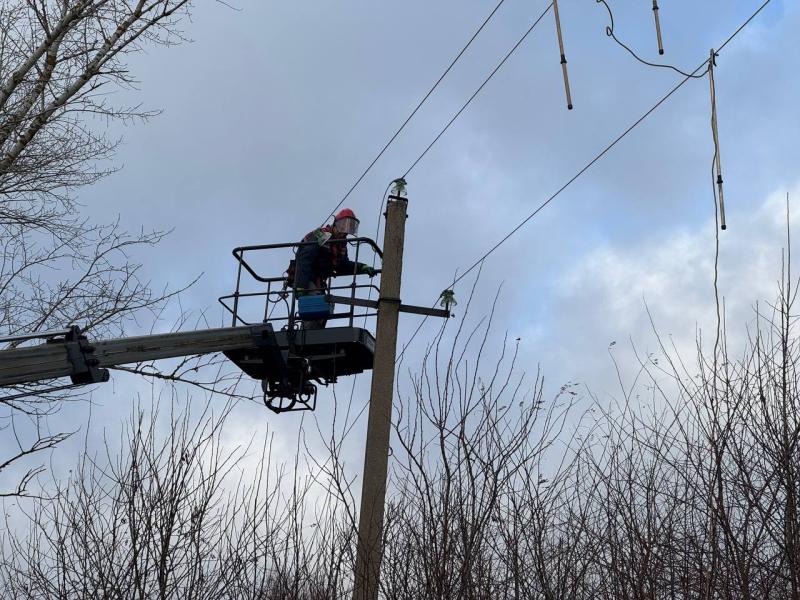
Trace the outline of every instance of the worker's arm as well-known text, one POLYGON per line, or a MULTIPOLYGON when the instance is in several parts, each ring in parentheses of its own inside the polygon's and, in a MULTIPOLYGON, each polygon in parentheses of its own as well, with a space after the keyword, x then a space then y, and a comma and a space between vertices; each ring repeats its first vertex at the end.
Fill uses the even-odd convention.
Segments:
POLYGON ((334 274, 338 276, 343 276, 355 274, 365 274, 372 277, 379 271, 364 263, 351 261, 349 258, 346 245, 344 244, 335 267, 334 274))
POLYGON ((370 266, 364 263, 351 261, 347 260, 347 261, 340 263, 334 274, 337 276, 345 276, 354 274, 364 274, 373 276, 377 273, 377 269, 374 269, 370 266))

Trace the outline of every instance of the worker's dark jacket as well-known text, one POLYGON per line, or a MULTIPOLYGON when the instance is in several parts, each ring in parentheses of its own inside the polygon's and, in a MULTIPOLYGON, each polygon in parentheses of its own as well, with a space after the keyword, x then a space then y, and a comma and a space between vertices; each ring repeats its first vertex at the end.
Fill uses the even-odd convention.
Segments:
POLYGON ((322 289, 327 279, 337 275, 347 275, 362 272, 366 265, 351 261, 348 256, 346 238, 337 238, 329 225, 308 233, 301 241, 316 243, 299 246, 296 253, 294 282, 297 289, 322 289))

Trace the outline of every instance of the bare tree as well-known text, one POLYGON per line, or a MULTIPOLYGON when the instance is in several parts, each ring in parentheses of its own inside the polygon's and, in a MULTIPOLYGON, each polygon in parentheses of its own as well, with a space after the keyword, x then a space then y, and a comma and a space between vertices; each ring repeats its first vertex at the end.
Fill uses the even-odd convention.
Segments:
MULTIPOLYGON (((114 171, 110 160, 119 141, 106 135, 108 121, 144 120, 155 113, 135 107, 114 106, 110 101, 110 92, 136 84, 125 62, 129 54, 152 44, 172 44, 183 40, 178 24, 188 13, 190 0, 5 0, 0 6, 0 247, 0 334, 29 333, 76 324, 98 336, 119 335, 132 316, 148 310, 157 311, 172 293, 154 290, 139 276, 140 266, 130 258, 136 248, 155 245, 165 234, 159 231, 130 234, 119 223, 97 224, 81 216, 75 191, 114 171)), ((6 473, 21 460, 59 444, 68 433, 50 433, 45 419, 70 395, 45 393, 42 386, 24 386, 0 397, 0 428, 6 440, 0 459, 0 473, 6 473), (27 399, 11 398, 19 392, 32 393, 27 399)), ((3 493, 24 494, 37 466, 11 476, 17 482, 3 493)))
POLYGON ((25 226, 53 230, 52 219, 70 210, 68 191, 95 181, 107 172, 97 168, 96 162, 110 157, 117 143, 92 125, 88 117, 111 119, 145 118, 151 114, 134 107, 117 107, 109 103, 107 93, 114 88, 135 84, 125 62, 126 55, 142 48, 146 44, 170 44, 182 39, 176 25, 187 10, 190 0, 10 0, 0 10, 0 194, 4 198, 2 220, 25 226))

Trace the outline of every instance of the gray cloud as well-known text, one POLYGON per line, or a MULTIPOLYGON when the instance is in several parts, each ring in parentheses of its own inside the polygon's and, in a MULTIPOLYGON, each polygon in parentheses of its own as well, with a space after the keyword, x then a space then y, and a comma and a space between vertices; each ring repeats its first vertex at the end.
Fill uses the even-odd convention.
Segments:
MULTIPOLYGON (((244 2, 240 13, 210 2, 199 6, 187 30, 195 43, 136 56, 132 67, 142 82, 142 91, 119 93, 119 99, 163 107, 165 113, 146 125, 124 129, 125 143, 118 156, 122 172, 79 194, 88 214, 101 221, 119 216, 127 227, 175 229, 161 247, 140 257, 154 283, 178 286, 203 272, 205 277, 181 299, 183 308, 206 313, 213 324, 222 318, 214 302, 234 284, 232 246, 297 239, 324 218, 491 8, 489 4, 410 2, 394 5, 365 2, 244 2)), ((712 250, 707 228, 713 210, 710 183, 711 144, 707 82, 692 82, 493 256, 484 267, 474 308, 476 316, 487 311, 496 286, 505 282, 497 329, 523 335, 527 365, 541 361, 553 374, 555 388, 562 377, 606 381, 603 350, 612 337, 637 336, 647 328, 638 299, 646 297, 668 330, 694 336, 693 319, 669 320, 689 301, 698 314, 707 314, 712 300, 703 271, 688 275, 677 260, 658 262, 659 251, 675 255, 679 239, 691 240, 704 268, 712 250), (637 285, 602 268, 624 267, 637 285), (643 266, 653 264, 650 278, 640 277, 643 266), (630 254, 644 262, 630 263, 620 258, 630 254), (616 307, 620 294, 633 304, 616 307)), ((606 14, 595 2, 564 3, 562 11, 576 109, 566 112, 551 17, 547 18, 412 174, 403 300, 430 304, 449 281, 562 184, 678 80, 674 73, 643 67, 605 37, 606 14)), ((743 244, 758 244, 774 236, 774 229, 751 217, 768 194, 797 182, 799 123, 797 110, 800 9, 777 0, 720 57, 717 79, 723 156, 731 221, 727 236, 743 244)), ((361 215, 365 231, 374 231, 384 186, 406 169, 546 4, 509 1, 425 108, 347 202, 361 215)), ((692 69, 754 9, 755 3, 683 1, 662 9, 668 60, 692 69)), ((94 428, 113 427, 145 385, 117 375, 115 386, 97 389, 94 428)), ((649 9, 616 2, 617 32, 650 59, 657 59, 649 9)), ((412 366, 435 326, 428 323, 408 355, 412 366)), ((752 252, 741 245, 736 270, 753 273, 752 252)), ((243 422, 274 420, 266 411, 247 408, 240 413, 243 422)), ((300 419, 281 416, 283 434, 293 436, 300 419)), ((402 319, 401 341, 415 331, 417 317, 402 319)), ((327 392, 317 417, 328 424, 332 397, 327 392)), ((77 407, 68 422, 85 423, 86 407, 77 407)), ((357 383, 356 401, 366 398, 366 376, 357 383)), ((270 264, 281 271, 288 257, 281 256, 270 264)), ((351 454, 357 464, 360 450, 356 441, 351 454)), ((754 290, 738 287, 734 293, 745 296, 754 290)))

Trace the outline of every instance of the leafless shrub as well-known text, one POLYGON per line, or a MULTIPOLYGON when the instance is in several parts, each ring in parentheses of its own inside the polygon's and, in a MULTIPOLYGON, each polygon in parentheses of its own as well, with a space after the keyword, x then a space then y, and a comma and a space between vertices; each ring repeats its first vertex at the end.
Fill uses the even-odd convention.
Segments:
MULTIPOLYGON (((129 424, 129 435, 119 454, 85 460, 68 483, 60 487, 53 502, 42 500, 31 514, 32 532, 8 537, 0 580, 6 593, 42 597, 117 594, 126 597, 342 598, 351 594, 356 535, 355 500, 351 491, 352 482, 337 452, 342 439, 328 444, 329 456, 313 456, 304 467, 302 437, 293 461, 277 464, 267 450, 262 461, 238 475, 237 456, 221 453, 217 440, 225 416, 190 426, 187 418, 173 415, 171 432, 159 443, 152 422, 138 417, 129 424), (61 588, 45 589, 53 581, 64 582, 61 588)), ((549 520, 574 454, 558 441, 576 393, 567 386, 553 402, 544 401, 540 375, 528 383, 516 371, 516 345, 504 352, 483 378, 481 363, 466 364, 469 349, 475 344, 485 345, 492 317, 480 329, 472 330, 462 344, 460 331, 448 351, 443 350, 445 336, 438 337, 397 416, 382 588, 385 597, 506 597, 515 584, 520 594, 538 588, 538 579, 530 577, 536 548, 550 537, 539 527, 539 538, 531 538, 529 528, 549 520)))
MULTIPOLYGON (((505 375, 491 380, 497 393, 485 393, 465 361, 479 362, 482 352, 454 353, 440 363, 438 345, 433 346, 413 387, 414 394, 401 402, 404 412, 396 430, 403 452, 395 455, 394 492, 389 501, 382 592, 386 598, 713 598, 800 598, 797 507, 800 421, 798 409, 798 339, 793 308, 796 292, 787 268, 776 301, 767 313, 757 308, 755 326, 740 357, 731 355, 723 321, 719 341, 710 352, 699 339, 696 360, 688 364, 664 345, 659 355, 642 356, 634 385, 622 381, 620 402, 609 409, 597 402, 565 436, 562 413, 528 413, 543 400, 539 386, 515 413, 506 412, 520 390, 505 375)), ((575 391, 567 385, 551 411, 575 391)))
POLYGON ((570 454, 561 438, 574 401, 574 391, 568 386, 552 401, 543 400, 543 380, 538 374, 530 381, 516 371, 518 342, 503 344, 501 355, 485 376, 481 364, 494 310, 483 323, 466 333, 463 321, 449 348, 443 347, 443 336, 438 337, 425 356, 419 373, 412 378, 412 393, 401 397, 395 428, 396 438, 392 483, 387 509, 386 547, 381 586, 386 598, 502 598, 529 594, 540 588, 532 582, 535 538, 545 530, 532 525, 536 520, 548 519, 554 490, 562 489, 570 454))
MULTIPOLYGON (((636 598, 798 598, 798 538, 798 349, 791 280, 785 274, 777 302, 766 312, 760 310, 740 359, 730 356, 723 328, 716 353, 708 354, 699 341, 697 360, 687 365, 672 350, 641 357, 634 386, 622 381, 619 403, 607 408, 596 401, 588 411, 575 415, 576 386, 566 384, 553 399, 545 399, 542 376, 517 373, 517 345, 506 340, 497 360, 487 366, 491 315, 470 330, 464 321, 451 338, 440 331, 396 406, 380 592, 382 598, 636 598)), ((289 598, 341 598, 350 596, 356 534, 353 482, 340 455, 342 440, 327 439, 328 456, 315 455, 303 463, 304 444, 299 439, 292 462, 276 464, 267 449, 262 463, 239 475, 236 458, 220 452, 215 436, 222 421, 193 428, 174 418, 172 431, 162 445, 136 420, 122 459, 109 468, 88 460, 52 503, 37 504, 30 536, 9 536, 0 577, 6 594, 41 597, 102 595, 101 590, 136 590, 120 597, 289 598)))
MULTIPOLYGON (((337 556, 318 551, 344 547, 338 538, 342 530, 334 515, 305 513, 315 502, 309 497, 310 481, 296 474, 287 474, 286 465, 272 465, 270 437, 259 450, 253 443, 226 450, 220 444, 220 430, 230 413, 230 405, 214 416, 207 404, 201 416, 192 419, 187 410, 177 410, 174 398, 169 429, 160 435, 158 410, 137 413, 129 422, 119 450, 107 446, 105 455, 86 454, 67 482, 60 486, 53 500, 38 501, 30 513, 30 533, 6 536, 0 575, 0 589, 5 597, 68 598, 100 597, 133 598, 328 598, 346 579, 337 556), (242 471, 242 460, 254 465, 254 472, 242 471)), ((160 398, 162 407, 170 399, 160 398)))
POLYGON ((640 359, 640 375, 652 394, 643 405, 652 409, 645 415, 633 395, 644 391, 641 386, 624 389, 622 401, 618 409, 604 413, 594 445, 580 456, 581 470, 588 472, 595 503, 588 526, 583 532, 595 552, 590 570, 593 589, 599 596, 644 599, 666 597, 697 598, 799 598, 797 537, 798 459, 798 346, 792 309, 795 297, 790 277, 785 272, 777 299, 768 314, 757 309, 755 326, 739 359, 730 355, 724 328, 714 351, 706 351, 698 340, 697 361, 689 367, 673 352, 662 346, 662 363, 652 356, 640 359))

